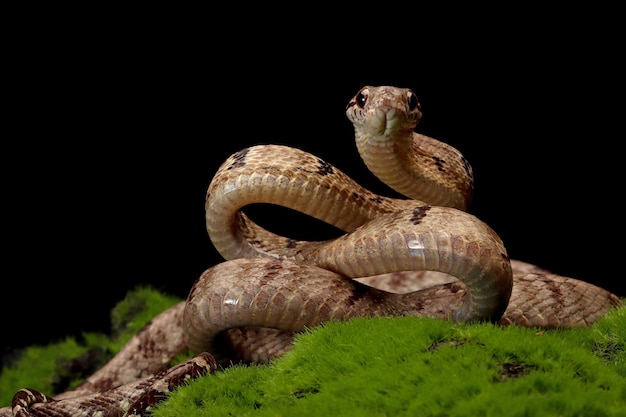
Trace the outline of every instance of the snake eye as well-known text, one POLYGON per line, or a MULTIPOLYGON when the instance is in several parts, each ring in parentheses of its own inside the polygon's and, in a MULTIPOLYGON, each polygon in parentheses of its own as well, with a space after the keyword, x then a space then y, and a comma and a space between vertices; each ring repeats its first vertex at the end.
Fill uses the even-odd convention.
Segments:
POLYGON ((359 107, 363 108, 365 105, 367 101, 369 93, 368 89, 363 89, 357 94, 356 99, 356 101, 359 107))
POLYGON ((408 106, 411 111, 416 109, 421 110, 421 107, 418 99, 416 95, 411 91, 409 91, 407 95, 407 102, 408 106))

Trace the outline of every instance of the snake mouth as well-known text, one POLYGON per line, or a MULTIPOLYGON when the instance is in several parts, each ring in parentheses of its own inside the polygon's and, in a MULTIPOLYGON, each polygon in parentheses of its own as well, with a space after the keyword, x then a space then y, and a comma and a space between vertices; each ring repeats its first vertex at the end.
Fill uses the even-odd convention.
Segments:
POLYGON ((384 138, 396 134, 402 127, 402 118, 397 116, 402 113, 395 108, 387 106, 381 106, 373 109, 370 115, 370 121, 368 125, 369 134, 373 137, 379 137, 384 138))

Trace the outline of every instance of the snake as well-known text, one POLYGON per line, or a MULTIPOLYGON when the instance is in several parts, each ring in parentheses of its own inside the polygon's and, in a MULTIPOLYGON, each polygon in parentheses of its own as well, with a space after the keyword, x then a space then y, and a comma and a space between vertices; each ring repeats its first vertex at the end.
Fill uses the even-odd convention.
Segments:
POLYGON ((422 115, 419 97, 409 87, 363 86, 347 103, 346 115, 353 126, 357 150, 368 169, 380 180, 405 198, 393 198, 371 192, 322 158, 295 147, 273 144, 256 144, 231 154, 218 168, 207 189, 205 203, 206 228, 211 242, 225 260, 207 269, 195 281, 186 299, 156 316, 107 363, 77 387, 52 397, 26 387, 17 392, 10 407, 0 408, 0 417, 143 416, 182 383, 236 363, 267 363, 291 349, 296 334, 328 321, 377 316, 428 316, 456 322, 490 322, 502 326, 513 325, 542 328, 586 327, 623 302, 620 297, 596 285, 550 272, 534 264, 510 258, 502 240, 492 228, 468 211, 473 198, 474 178, 471 165, 459 150, 448 144, 415 131, 422 115), (244 208, 254 204, 280 205, 328 223, 342 232, 338 237, 319 241, 300 240, 274 233, 248 216, 244 208), (171 358, 189 349, 192 358, 170 367, 171 358))

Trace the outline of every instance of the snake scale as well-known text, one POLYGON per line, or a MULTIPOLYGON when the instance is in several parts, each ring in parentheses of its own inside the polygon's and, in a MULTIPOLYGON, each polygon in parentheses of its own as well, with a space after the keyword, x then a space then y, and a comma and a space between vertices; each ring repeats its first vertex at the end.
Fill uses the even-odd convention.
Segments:
POLYGON ((161 313, 129 341, 116 356, 76 388, 51 398, 35 390, 23 389, 15 394, 12 406, 0 409, 0 417, 142 416, 182 382, 237 361, 263 363, 281 355, 290 348, 295 333, 327 321, 360 316, 395 315, 431 316, 454 321, 489 321, 503 325, 534 326, 548 328, 590 325, 613 307, 623 304, 619 297, 592 284, 554 274, 532 264, 510 259, 501 239, 489 226, 468 212, 474 184, 471 165, 456 148, 414 131, 422 115, 417 95, 409 89, 386 86, 364 86, 349 102, 345 113, 354 126, 356 145, 363 160, 373 175, 408 198, 396 199, 374 194, 319 157, 292 147, 277 145, 255 145, 232 154, 218 169, 208 188, 205 205, 207 230, 214 246, 226 260, 208 269, 196 280, 186 300, 161 313), (277 204, 310 215, 346 232, 338 238, 324 241, 305 241, 279 236, 255 223, 241 209, 255 203, 277 204), (166 367, 173 357, 188 348, 198 355, 173 367, 166 367))

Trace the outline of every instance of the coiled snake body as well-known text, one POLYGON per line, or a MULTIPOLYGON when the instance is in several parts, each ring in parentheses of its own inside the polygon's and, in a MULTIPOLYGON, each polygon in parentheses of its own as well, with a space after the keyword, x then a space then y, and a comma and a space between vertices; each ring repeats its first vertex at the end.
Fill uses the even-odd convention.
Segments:
POLYGON ((422 116, 418 100, 411 90, 385 86, 365 86, 350 101, 345 112, 354 125, 357 148, 367 167, 382 181, 409 198, 394 199, 372 193, 317 156, 288 146, 258 145, 234 153, 220 166, 208 189, 205 208, 207 231, 215 247, 227 261, 210 268, 195 282, 187 299, 161 314, 131 340, 111 361, 77 388, 52 398, 32 390, 20 390, 14 397, 13 407, 0 408, 0 416, 43 416, 140 415, 182 381, 215 370, 233 360, 265 362, 289 350, 294 333, 329 320, 344 320, 353 316, 402 315, 432 316, 458 321, 481 321, 551 328, 588 325, 622 302, 615 294, 585 282, 553 274, 538 267, 510 258, 499 236, 487 225, 467 211, 474 186, 471 165, 454 147, 413 131, 422 116), (339 238, 320 242, 303 241, 279 236, 253 222, 241 209, 253 203, 278 204, 323 220, 347 232, 339 238), (171 358, 188 347, 199 355, 172 368, 164 369, 171 358))

